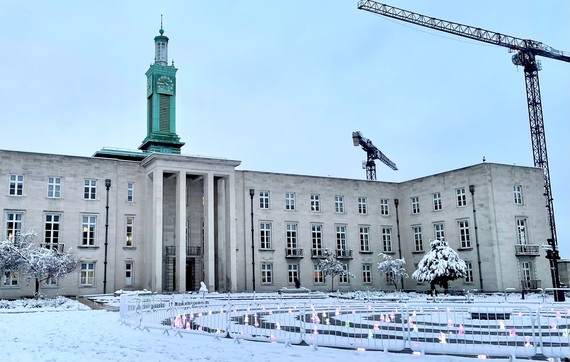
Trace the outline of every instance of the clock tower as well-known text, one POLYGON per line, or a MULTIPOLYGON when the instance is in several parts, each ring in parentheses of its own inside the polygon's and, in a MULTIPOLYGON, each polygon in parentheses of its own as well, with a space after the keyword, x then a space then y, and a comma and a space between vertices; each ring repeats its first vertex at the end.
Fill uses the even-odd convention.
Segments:
POLYGON ((168 65, 168 37, 163 35, 162 23, 159 31, 159 35, 154 38, 155 46, 155 58, 154 62, 146 72, 147 80, 147 136, 139 147, 139 149, 145 152, 155 152, 160 153, 181 154, 180 150, 184 143, 180 139, 176 133, 175 111, 176 87, 176 79, 175 77, 177 69, 172 62, 172 65, 168 65))

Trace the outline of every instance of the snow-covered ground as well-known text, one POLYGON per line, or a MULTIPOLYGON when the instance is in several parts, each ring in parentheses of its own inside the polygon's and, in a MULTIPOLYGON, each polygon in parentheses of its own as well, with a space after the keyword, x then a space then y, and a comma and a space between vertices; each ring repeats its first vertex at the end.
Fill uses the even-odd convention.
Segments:
MULTIPOLYGON (((313 362, 339 360, 377 361, 381 359, 385 362, 408 362, 419 359, 432 362, 460 362, 475 359, 449 356, 417 356, 405 354, 365 351, 346 350, 318 347, 316 351, 312 347, 294 345, 289 347, 276 343, 266 343, 243 341, 237 344, 231 339, 216 339, 209 336, 193 335, 175 336, 163 334, 157 330, 143 332, 119 323, 119 312, 106 309, 93 310, 77 301, 62 298, 58 298, 44 302, 31 300, 9 302, 0 300, 0 353, 1 361, 79 361, 83 362, 94 361, 242 361, 254 362, 263 361, 304 361, 309 359, 313 362)), ((108 299, 109 305, 113 305, 113 301, 108 299)))

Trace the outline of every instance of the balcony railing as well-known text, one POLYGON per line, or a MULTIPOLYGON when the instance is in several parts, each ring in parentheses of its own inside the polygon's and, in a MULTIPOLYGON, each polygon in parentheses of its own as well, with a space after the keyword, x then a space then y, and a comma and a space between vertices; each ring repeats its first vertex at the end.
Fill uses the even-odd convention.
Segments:
POLYGON ((535 290, 541 287, 541 280, 521 280, 521 285, 523 289, 530 290, 535 290))
POLYGON ((311 258, 324 258, 324 249, 318 248, 317 249, 313 248, 312 250, 311 248, 311 258))
POLYGON ((55 250, 60 253, 63 253, 64 251, 65 244, 59 243, 52 243, 48 244, 43 243, 41 246, 46 248, 55 250))
POLYGON ((539 256, 540 252, 540 246, 538 245, 517 244, 516 244, 515 247, 515 254, 518 256, 539 256))
MULTIPOLYGON (((201 256, 201 247, 199 246, 186 246, 186 256, 201 256)), ((174 246, 166 246, 165 248, 165 252, 166 256, 175 256, 176 254, 176 247, 174 246)))
POLYGON ((303 249, 301 248, 285 248, 285 256, 288 258, 302 258, 303 256, 303 249))
POLYGON ((353 258, 352 253, 352 249, 337 249, 336 252, 337 259, 351 259, 353 258))

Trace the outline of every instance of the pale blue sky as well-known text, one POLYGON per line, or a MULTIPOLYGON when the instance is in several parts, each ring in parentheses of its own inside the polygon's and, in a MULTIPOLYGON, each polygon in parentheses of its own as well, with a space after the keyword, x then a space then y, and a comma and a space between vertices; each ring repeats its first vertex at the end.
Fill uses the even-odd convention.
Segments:
MULTIPOLYGON (((145 72, 154 58, 153 40, 160 26, 160 14, 164 14, 165 35, 170 37, 169 57, 179 69, 177 76, 177 133, 185 143, 183 153, 241 160, 243 169, 364 179, 364 152, 352 145, 351 131, 360 130, 400 167, 398 172, 378 164, 378 180, 402 181, 479 163, 484 155, 488 162, 533 166, 523 70, 513 65, 507 49, 463 39, 383 18, 356 8, 357 0, 329 1, 292 0, 144 1, 54 1, 1 1, 0 18, 5 39, 0 64, 3 70, 3 85, 0 89, 2 149, 89 156, 102 147, 138 148, 146 133, 145 72)), ((541 41, 560 50, 570 51, 570 2, 566 0, 489 0, 473 1, 391 0, 390 5, 519 37, 541 41)), ((570 177, 570 64, 543 58, 540 80, 560 247, 564 257, 570 257, 570 192, 566 186, 570 177)))

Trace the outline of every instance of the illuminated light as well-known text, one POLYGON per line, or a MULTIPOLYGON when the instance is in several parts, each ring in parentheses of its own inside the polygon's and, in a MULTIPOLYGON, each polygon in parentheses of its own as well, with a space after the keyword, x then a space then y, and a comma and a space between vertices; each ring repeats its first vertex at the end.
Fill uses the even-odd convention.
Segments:
POLYGON ((448 319, 448 327, 454 327, 454 323, 453 322, 451 319, 448 319))
POLYGON ((452 308, 450 307, 448 307, 446 308, 447 312, 451 312, 452 308))
POLYGON ((505 329, 505 325, 504 321, 500 321, 499 324, 499 328, 500 330, 504 330, 505 329))
POLYGON ((416 347, 419 346, 419 342, 418 341, 414 341, 413 345, 416 347))
POLYGON ((347 322, 346 320, 344 326, 348 328, 350 327, 350 323, 347 319, 347 322))
POLYGON ((526 341, 524 345, 526 346, 524 347, 532 347, 531 341, 531 337, 529 336, 525 336, 525 341, 526 341))
POLYGON ((486 359, 489 357, 486 355, 478 355, 477 358, 480 359, 486 359))
POLYGON ((371 330, 369 330, 368 333, 368 339, 372 339, 373 338, 373 334, 371 330))
POLYGON ((293 312, 292 308, 289 308, 288 311, 288 313, 292 313, 293 312))
POLYGON ((276 323, 275 329, 278 330, 282 329, 281 328, 280 323, 276 323))
POLYGON ((212 310, 208 311, 208 315, 212 315, 212 311, 210 311, 212 310))
POLYGON ((378 321, 375 321, 374 324, 374 330, 379 330, 379 325, 378 321))
POLYGON ((419 351, 414 351, 413 350, 412 355, 416 356, 420 356, 423 354, 419 351))
POLYGON ((556 319, 561 319, 561 314, 558 310, 556 313, 556 319))
POLYGON ((552 357, 550 357, 546 359, 550 362, 552 362, 556 361, 556 359, 552 357))
POLYGON ((313 334, 317 335, 318 333, 318 327, 315 325, 313 329, 313 334))
POLYGON ((417 324, 414 324, 413 328, 414 332, 418 332, 418 328, 417 324))
POLYGON ((570 333, 568 329, 564 329, 562 333, 563 336, 565 337, 569 337, 570 335, 570 333))
POLYGON ((326 318, 325 321, 326 325, 330 325, 330 322, 329 318, 326 318))
POLYGON ((367 350, 365 348, 361 347, 357 348, 357 351, 360 352, 364 352, 367 350))
POLYGON ((465 331, 463 324, 460 324, 459 327, 458 333, 461 335, 462 335, 466 332, 465 331))
POLYGON ((441 344, 447 344, 446 335, 445 333, 441 332, 440 333, 438 339, 439 339, 441 344))
POLYGON ((550 325, 550 329, 553 330, 557 330, 557 324, 555 323, 551 323, 550 325))
POLYGON ((415 310, 412 312, 412 316, 416 317, 414 316, 416 316, 416 312, 415 310))
POLYGON ((514 329, 511 329, 510 331, 510 335, 511 337, 515 337, 516 335, 516 333, 514 329))

